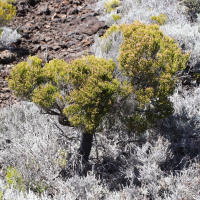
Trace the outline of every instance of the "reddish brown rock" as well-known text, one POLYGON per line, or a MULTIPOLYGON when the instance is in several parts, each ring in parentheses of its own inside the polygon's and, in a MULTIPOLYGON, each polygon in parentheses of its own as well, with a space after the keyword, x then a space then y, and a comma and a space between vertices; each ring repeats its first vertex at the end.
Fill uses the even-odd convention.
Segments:
POLYGON ((51 12, 49 8, 47 3, 46 3, 42 5, 40 5, 37 9, 36 14, 39 15, 44 15, 42 14, 49 15, 50 15, 51 12))
POLYGON ((91 42, 89 40, 85 39, 83 40, 81 41, 83 42, 81 42, 83 46, 83 47, 88 46, 90 46, 91 42))
POLYGON ((16 58, 15 54, 9 51, 10 50, 4 50, 6 51, 2 51, 0 54, 0 63, 2 64, 6 64, 11 63, 16 60, 16 58))

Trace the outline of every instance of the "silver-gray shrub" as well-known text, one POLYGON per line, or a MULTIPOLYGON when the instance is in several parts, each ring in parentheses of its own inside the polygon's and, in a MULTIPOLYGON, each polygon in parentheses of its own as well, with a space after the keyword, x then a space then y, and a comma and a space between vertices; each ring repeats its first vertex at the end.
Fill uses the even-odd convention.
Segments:
POLYGON ((193 154, 192 148, 197 148, 199 143, 199 118, 200 116, 198 99, 200 94, 200 89, 196 88, 191 93, 180 89, 171 97, 174 104, 175 111, 173 115, 164 121, 161 129, 148 130, 143 137, 135 136, 133 133, 125 132, 120 124, 118 124, 102 133, 96 134, 96 139, 94 139, 94 147, 91 152, 90 163, 93 167, 88 172, 86 177, 79 177, 74 171, 72 178, 63 179, 61 172, 68 168, 58 166, 55 161, 59 158, 58 149, 64 149, 70 154, 76 155, 80 135, 79 131, 72 128, 60 127, 62 131, 56 126, 56 117, 40 114, 40 111, 34 104, 26 102, 6 108, 0 110, 0 162, 3 167, 12 166, 16 166, 22 174, 28 189, 25 194, 21 193, 12 187, 6 189, 6 181, 0 182, 0 188, 4 193, 4 199, 51 199, 49 195, 53 195, 53 199, 139 199, 179 199, 187 197, 189 199, 200 199, 199 189, 200 179, 199 163, 198 156, 193 154), (41 182, 43 180, 50 187, 42 193, 41 197, 32 191, 37 181, 41 182), (184 155, 176 155, 178 148, 182 146, 184 155), (185 145, 188 138, 192 142, 190 146, 185 145), (177 169, 176 165, 182 166, 177 169), (178 138, 176 142, 173 139, 178 138))
MULTIPOLYGON (((191 56, 190 61, 192 65, 193 65, 200 60, 199 48, 200 44, 199 45, 200 31, 200 23, 199 14, 196 22, 192 23, 188 20, 187 15, 187 11, 185 6, 180 4, 180 1, 176 0, 140 0, 142 1, 136 0, 124 0, 126 1, 121 1, 121 5, 118 9, 121 15, 121 19, 114 23, 120 24, 125 23, 130 24, 137 20, 146 24, 155 23, 155 22, 151 20, 151 16, 157 16, 161 13, 166 15, 168 19, 165 24, 160 26, 160 29, 167 35, 174 38, 176 42, 178 42, 180 47, 182 47, 183 51, 186 52, 191 51, 191 56)), ((110 17, 113 13, 106 14, 103 10, 103 6, 105 1, 99 1, 96 5, 96 10, 100 10, 102 14, 99 19, 107 22, 108 25, 110 25, 110 17)), ((106 58, 113 54, 110 50, 105 57, 106 58)), ((102 56, 97 50, 95 55, 102 56)), ((111 49, 115 49, 117 43, 113 43, 114 47, 111 49)), ((97 44, 99 42, 97 39, 97 44)), ((101 46, 105 44, 100 44, 101 46)))
POLYGON ((9 28, 5 27, 1 28, 3 31, 0 38, 0 47, 8 47, 13 43, 17 41, 17 39, 21 38, 21 35, 16 31, 18 30, 13 30, 9 28))
POLYGON ((25 103, 21 105, 16 105, 11 108, 13 109, 1 109, 0 116, 1 123, 0 126, 0 144, 1 148, 0 155, 0 162, 3 167, 12 166, 16 166, 22 174, 27 185, 34 187, 36 182, 41 182, 42 180, 49 184, 52 180, 60 171, 60 167, 56 163, 56 161, 59 157, 58 149, 66 149, 69 151, 66 153, 73 153, 77 148, 78 143, 76 139, 72 141, 66 139, 65 137, 69 136, 78 137, 78 132, 73 129, 68 129, 62 128, 65 133, 64 135, 56 126, 53 121, 57 120, 52 117, 45 115, 40 114, 40 110, 33 104, 29 103, 25 103))
POLYGON ((200 89, 199 87, 188 90, 183 88, 179 87, 176 93, 170 98, 173 103, 174 107, 174 114, 164 121, 161 129, 161 133, 164 137, 169 139, 171 143, 170 147, 173 151, 173 158, 170 167, 176 169, 182 169, 184 165, 189 164, 190 160, 200 156, 200 151, 199 143, 200 135, 200 105, 199 101, 200 93, 200 89))

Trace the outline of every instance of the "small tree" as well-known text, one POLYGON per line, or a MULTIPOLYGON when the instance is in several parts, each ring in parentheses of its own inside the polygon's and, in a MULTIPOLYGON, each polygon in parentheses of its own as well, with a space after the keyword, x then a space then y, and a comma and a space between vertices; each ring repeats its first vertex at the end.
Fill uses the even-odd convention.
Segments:
MULTIPOLYGON (((42 69, 41 60, 37 57, 30 57, 27 62, 22 62, 12 69, 11 74, 11 79, 9 80, 9 87, 16 92, 17 96, 25 97, 27 99, 34 102, 44 109, 47 114, 54 115, 58 115, 58 119, 59 123, 65 126, 81 126, 83 130, 81 145, 79 151, 85 161, 87 161, 92 147, 92 139, 94 134, 98 129, 105 118, 112 110, 112 106, 116 101, 118 96, 123 96, 127 98, 135 96, 134 102, 130 98, 127 105, 131 107, 134 103, 134 110, 127 107, 128 112, 123 112, 124 107, 117 113, 121 113, 121 119, 133 130, 137 132, 142 132, 148 128, 150 124, 155 124, 158 119, 165 118, 174 111, 168 97, 173 94, 175 81, 173 77, 177 71, 183 68, 188 60, 189 54, 183 55, 174 40, 162 33, 157 25, 148 25, 142 24, 137 21, 131 25, 122 25, 117 28, 124 34, 124 41, 120 48, 119 60, 120 70, 122 70, 128 81, 119 82, 114 76, 115 63, 111 60, 107 61, 102 58, 97 58, 93 56, 88 56, 74 60, 68 64, 62 60, 55 59, 47 64, 42 69)), ((108 30, 107 34, 113 32, 108 30)))
POLYGON ((173 106, 168 97, 173 94, 175 87, 176 80, 174 77, 177 71, 184 69, 189 59, 189 53, 183 54, 177 43, 175 43, 173 38, 164 35, 162 31, 159 30, 159 26, 154 24, 148 25, 136 21, 130 25, 124 24, 119 26, 119 30, 123 32, 124 38, 123 44, 120 47, 118 60, 120 68, 129 79, 133 91, 136 96, 137 105, 136 106, 134 112, 130 113, 127 119, 130 127, 139 133, 142 132, 151 126, 156 124, 159 120, 167 117, 173 113, 173 106))
POLYGON ((27 99, 34 102, 44 109, 47 114, 54 115, 58 115, 58 120, 61 125, 68 126, 82 127, 83 131, 81 145, 79 151, 85 161, 88 161, 88 159, 92 145, 93 134, 97 131, 103 117, 109 111, 114 100, 115 95, 119 92, 119 82, 113 78, 113 71, 116 64, 111 60, 107 61, 102 58, 97 58, 93 56, 88 56, 71 61, 68 65, 64 60, 58 60, 56 59, 46 64, 42 69, 41 64, 42 60, 37 57, 30 57, 27 62, 22 62, 12 69, 11 74, 11 78, 9 81, 9 87, 15 91, 17 96, 25 97, 27 99))

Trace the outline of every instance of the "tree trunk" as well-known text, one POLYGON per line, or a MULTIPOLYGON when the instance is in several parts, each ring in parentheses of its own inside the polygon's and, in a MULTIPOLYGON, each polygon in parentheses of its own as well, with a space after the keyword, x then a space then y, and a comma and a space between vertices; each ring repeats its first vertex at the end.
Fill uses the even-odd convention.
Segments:
POLYGON ((80 148, 78 149, 78 153, 83 156, 83 162, 88 162, 88 160, 90 153, 92 145, 93 135, 94 134, 87 133, 83 133, 82 136, 80 148))

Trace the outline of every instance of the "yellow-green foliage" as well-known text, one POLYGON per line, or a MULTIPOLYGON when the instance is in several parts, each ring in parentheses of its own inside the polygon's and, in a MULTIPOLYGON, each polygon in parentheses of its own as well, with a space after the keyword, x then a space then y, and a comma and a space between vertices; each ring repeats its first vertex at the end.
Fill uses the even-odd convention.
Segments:
POLYGON ((63 109, 63 113, 70 118, 69 119, 72 125, 77 126, 82 125, 87 132, 93 133, 98 126, 101 120, 101 118, 110 108, 114 99, 114 94, 119 90, 119 82, 115 79, 113 79, 113 72, 115 64, 112 60, 107 61, 102 58, 97 58, 93 56, 86 56, 72 61, 68 64, 61 60, 54 59, 54 60, 46 64, 42 69, 41 64, 41 60, 37 57, 29 57, 29 61, 20 63, 11 70, 11 79, 8 80, 10 88, 15 91, 17 96, 24 96, 47 110, 51 108, 56 108, 57 99, 66 103, 70 105, 63 109), (70 86, 70 91, 68 90, 63 96, 60 91, 64 86, 66 87, 70 86))
POLYGON ((27 62, 24 61, 19 63, 17 66, 12 69, 11 74, 12 79, 9 80, 9 87, 16 92, 16 96, 26 97, 30 98, 34 89, 39 85, 41 84, 44 78, 41 65, 42 60, 37 57, 29 57, 29 61, 27 62))
POLYGON ((137 86, 134 89, 138 95, 138 99, 141 105, 143 105, 149 101, 153 97, 172 95, 174 90, 174 85, 175 81, 172 77, 178 71, 184 68, 189 58, 189 54, 182 54, 181 50, 178 46, 174 41, 174 39, 164 35, 159 29, 159 25, 146 25, 137 21, 130 25, 125 24, 120 26, 124 36, 124 41, 120 48, 120 54, 118 59, 119 61, 120 67, 125 73, 129 77, 133 78, 133 86, 137 86))
POLYGON ((9 4, 17 3, 15 2, 18 0, 7 0, 6 2, 9 4))
POLYGON ((110 50, 112 46, 112 38, 106 39, 114 32, 120 31, 119 30, 119 26, 115 24, 112 25, 112 26, 108 28, 106 32, 101 38, 102 40, 106 40, 104 41, 106 42, 102 43, 101 48, 102 51, 108 53, 110 50))
POLYGON ((184 68, 189 59, 189 54, 182 54, 181 50, 174 41, 174 39, 164 35, 159 29, 159 25, 154 24, 150 25, 143 24, 137 21, 130 25, 124 24, 119 26, 114 25, 109 28, 103 38, 106 38, 115 31, 121 31, 124 37, 123 43, 120 47, 119 57, 118 58, 120 70, 128 77, 129 82, 119 83, 117 79, 113 78, 115 63, 111 60, 107 61, 102 58, 97 58, 92 55, 79 58, 68 63, 62 60, 55 59, 47 64, 42 68, 41 61, 38 57, 29 57, 29 62, 22 62, 12 69, 11 74, 11 79, 8 80, 10 88, 15 91, 18 96, 24 96, 29 100, 31 100, 41 106, 47 111, 50 109, 56 109, 68 117, 71 125, 83 127, 85 131, 92 134, 96 131, 104 117, 109 111, 117 95, 121 95, 126 96, 132 92, 136 98, 137 103, 135 112, 130 114, 126 120, 131 128, 140 132, 144 131, 151 124, 170 115, 173 111, 172 103, 170 102, 168 97, 173 94, 175 87, 175 81, 174 76, 176 72, 184 68), (63 102, 60 108, 60 102, 63 102))
POLYGON ((114 9, 120 5, 120 1, 118 0, 108 0, 104 5, 106 12, 110 13, 112 10, 116 10, 114 9))
POLYGON ((101 37, 102 39, 106 38, 114 32, 120 31, 119 30, 119 26, 115 24, 112 25, 112 26, 108 28, 105 34, 101 37))
POLYGON ((67 151, 65 150, 60 149, 58 150, 59 154, 59 158, 55 161, 56 165, 57 165, 62 168, 66 167, 67 163, 67 159, 66 161, 67 155, 67 151))
POLYGON ((64 113, 68 116, 70 116, 70 122, 75 126, 84 125, 87 132, 93 133, 98 126, 100 122, 102 117, 108 112, 113 102, 114 98, 114 94, 118 91, 119 87, 119 82, 115 79, 113 79, 113 71, 116 64, 111 60, 107 61, 102 58, 97 58, 93 56, 88 56, 72 61, 69 65, 69 71, 66 75, 68 74, 69 79, 67 82, 71 79, 71 83, 75 88, 70 94, 66 99, 70 105, 64 109, 64 113))
POLYGON ((3 31, 3 29, 0 29, 0 37, 3 31))
POLYGON ((113 14, 112 17, 115 22, 120 19, 121 19, 121 15, 119 14, 113 14))
MULTIPOLYGON (((20 171, 15 167, 10 167, 10 165, 6 171, 6 181, 8 185, 8 187, 12 187, 18 190, 23 192, 25 195, 25 191, 28 189, 27 187, 20 171)), ((41 193, 49 187, 44 181, 38 182, 39 181, 35 181, 37 182, 29 183, 32 190, 40 195, 41 195, 41 193)), ((0 200, 1 200, 1 189, 0 191, 0 200)), ((3 196, 3 193, 2 194, 3 196)))
POLYGON ((50 108, 55 104, 57 96, 58 98, 60 89, 54 86, 50 83, 48 83, 44 85, 41 85, 35 89, 34 90, 32 94, 32 101, 41 106, 42 107, 50 108))
POLYGON ((164 14, 161 14, 161 13, 157 16, 152 16, 151 19, 155 22, 160 25, 162 25, 166 24, 167 18, 168 17, 164 14))
POLYGON ((38 182, 40 181, 36 181, 32 186, 33 191, 38 194, 39 194, 40 197, 42 193, 48 188, 50 187, 45 183, 45 182, 43 179, 42 181, 38 182))
POLYGON ((20 191, 26 192, 25 191, 26 187, 24 183, 24 181, 22 175, 18 169, 14 167, 10 167, 10 165, 6 171, 6 181, 9 187, 10 186, 11 186, 16 189, 20 191))
POLYGON ((3 200, 3 192, 0 188, 0 200, 3 200))
POLYGON ((57 85, 57 87, 60 87, 61 82, 60 82, 62 79, 63 75, 62 75, 64 72, 66 68, 67 64, 64 60, 54 59, 50 62, 45 64, 44 68, 43 69, 44 73, 45 71, 45 77, 49 83, 50 80, 53 84, 53 85, 57 85))
POLYGON ((3 26, 7 23, 12 20, 12 19, 16 14, 16 8, 9 2, 0 0, 0 26, 3 26))
MULTIPOLYGON (((136 20, 133 24, 129 25, 126 24, 120 25, 120 29, 123 33, 124 37, 124 41, 120 48, 120 53, 118 59, 121 70, 130 78, 134 93, 136 94, 138 102, 138 109, 145 108, 147 111, 145 117, 152 121, 155 117, 153 111, 148 113, 148 110, 156 109, 159 110, 159 119, 166 117, 173 110, 167 97, 173 94, 175 87, 175 81, 176 81, 173 77, 177 71, 182 70, 185 66, 189 59, 189 54, 182 54, 181 50, 178 46, 174 41, 174 39, 164 35, 159 29, 159 25, 149 25, 143 24, 136 20), (148 107, 151 103, 152 108, 148 107)), ((137 114, 132 118, 136 121, 135 122, 143 120, 140 120, 137 114)))

